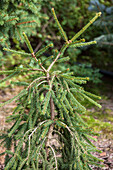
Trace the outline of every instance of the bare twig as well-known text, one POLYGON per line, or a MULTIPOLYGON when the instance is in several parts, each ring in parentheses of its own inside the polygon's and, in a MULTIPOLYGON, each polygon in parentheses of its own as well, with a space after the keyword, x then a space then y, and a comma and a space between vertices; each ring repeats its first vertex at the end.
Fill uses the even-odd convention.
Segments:
POLYGON ((40 69, 32 68, 34 69, 30 68, 26 70, 29 71, 39 71, 44 72, 42 71, 44 70, 40 69))
POLYGON ((51 149, 54 155, 56 167, 55 169, 58 170, 57 161, 56 155, 54 150, 52 146, 50 144, 49 146, 51 149))
POLYGON ((46 82, 48 82, 46 80, 41 82, 37 85, 37 87, 46 82))
POLYGON ((66 127, 64 128, 68 128, 67 129, 70 133, 73 137, 73 134, 69 127, 65 124, 66 123, 60 122, 66 127))
POLYGON ((60 57, 61 53, 60 51, 57 56, 54 60, 50 65, 47 70, 48 73, 52 67, 58 59, 60 57))
POLYGON ((31 137, 34 133, 39 127, 40 126, 46 122, 48 120, 44 120, 46 121, 41 122, 32 132, 29 136, 29 143, 28 154, 28 158, 30 154, 30 143, 31 137))
POLYGON ((27 88, 27 91, 32 85, 33 84, 37 81, 42 80, 40 79, 45 79, 47 77, 40 77, 36 79, 32 82, 30 84, 27 88))
POLYGON ((34 52, 35 54, 41 46, 42 44, 42 42, 39 42, 39 43, 35 49, 34 52))
MULTIPOLYGON (((53 16, 42 28, 42 34, 44 32, 49 23, 53 21, 54 20, 53 16)), ((35 49, 34 52, 35 54, 41 46, 42 44, 42 42, 39 42, 39 43, 35 49)))
MULTIPOLYGON (((40 151, 44 142, 47 137, 45 137, 42 142, 39 150, 39 155, 40 153, 40 151)), ((37 154, 38 154, 38 153, 37 152, 37 154)))
POLYGON ((35 52, 31 53, 32 57, 36 60, 37 63, 38 61, 38 60, 35 55, 34 53, 35 52))
POLYGON ((113 46, 113 43, 107 42, 101 42, 101 44, 109 45, 113 46))
POLYGON ((43 72, 47 72, 47 70, 41 65, 43 64, 39 64, 39 66, 45 71, 43 72))
MULTIPOLYGON (((38 61, 38 60, 35 55, 34 53, 35 52, 31 53, 32 57, 34 58, 37 63, 38 61)), ((46 72, 48 71, 43 67, 41 63, 39 64, 43 71, 46 72)))

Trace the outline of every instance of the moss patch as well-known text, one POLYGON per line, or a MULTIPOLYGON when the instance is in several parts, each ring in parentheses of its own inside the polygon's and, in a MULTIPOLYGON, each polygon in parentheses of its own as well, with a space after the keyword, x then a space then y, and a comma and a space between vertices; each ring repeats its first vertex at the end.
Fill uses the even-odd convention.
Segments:
POLYGON ((113 111, 112 111, 109 109, 104 109, 106 110, 92 111, 94 112, 90 111, 86 111, 88 112, 84 115, 82 115, 82 117, 87 123, 89 127, 90 128, 94 130, 96 132, 102 132, 100 133, 105 134, 109 137, 113 139, 113 114, 111 114, 113 111))

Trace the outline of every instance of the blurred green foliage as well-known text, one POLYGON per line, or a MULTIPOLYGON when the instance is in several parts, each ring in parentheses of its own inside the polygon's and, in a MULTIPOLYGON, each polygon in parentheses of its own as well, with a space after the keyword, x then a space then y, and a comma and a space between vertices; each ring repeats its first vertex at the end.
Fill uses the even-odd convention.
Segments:
POLYGON ((90 51, 93 57, 92 60, 92 62, 95 62, 97 66, 103 69, 104 69, 108 70, 113 71, 113 56, 112 58, 113 50, 113 1, 97 0, 91 0, 89 4, 88 10, 92 12, 97 12, 101 11, 102 12, 102 16, 99 20, 94 23, 94 27, 95 25, 98 30, 99 28, 99 36, 97 33, 95 40, 98 42, 96 46, 90 51))

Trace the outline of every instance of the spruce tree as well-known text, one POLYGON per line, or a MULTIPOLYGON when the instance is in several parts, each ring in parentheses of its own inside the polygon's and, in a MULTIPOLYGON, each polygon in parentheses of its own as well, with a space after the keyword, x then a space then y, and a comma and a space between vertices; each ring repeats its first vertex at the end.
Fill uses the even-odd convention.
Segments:
POLYGON ((1 83, 15 76, 29 74, 29 80, 21 82, 17 81, 12 83, 25 86, 25 87, 18 95, 4 103, 1 103, 0 106, 4 106, 4 105, 16 100, 17 106, 14 110, 12 114, 8 117, 7 121, 14 122, 13 126, 4 134, 0 137, 2 140, 1 144, 5 146, 6 150, 1 155, 5 154, 5 170, 13 169, 16 170, 30 169, 36 170, 40 169, 51 170, 55 169, 68 170, 68 169, 72 170, 76 169, 77 170, 91 169, 90 165, 101 166, 99 163, 101 160, 93 156, 92 152, 98 151, 95 146, 91 143, 90 139, 93 139, 92 135, 93 133, 88 127, 86 123, 82 120, 81 115, 86 112, 86 108, 81 104, 81 100, 87 100, 91 102, 100 108, 102 106, 92 99, 100 99, 100 97, 85 91, 81 84, 85 83, 90 79, 87 77, 75 77, 72 72, 70 72, 68 68, 64 71, 56 70, 55 67, 56 63, 60 65, 61 62, 65 64, 65 61, 69 61, 69 56, 65 57, 64 53, 67 48, 74 48, 81 47, 97 43, 95 41, 85 42, 85 39, 81 39, 77 40, 80 36, 102 13, 97 13, 95 17, 81 30, 69 41, 68 38, 62 27, 59 22, 55 13, 54 9, 52 7, 52 13, 56 22, 61 35, 65 42, 62 47, 59 51, 55 49, 53 55, 49 57, 44 60, 42 60, 43 53, 50 48, 53 47, 53 43, 49 44, 35 53, 27 36, 24 32, 23 35, 24 39, 30 53, 21 52, 6 48, 3 49, 6 51, 24 56, 33 58, 38 65, 32 67, 28 65, 23 68, 17 68, 13 70, 7 71, 2 71, 2 74, 10 74, 4 79, 0 80, 1 83), (49 61, 52 63, 48 66, 47 62, 49 61))

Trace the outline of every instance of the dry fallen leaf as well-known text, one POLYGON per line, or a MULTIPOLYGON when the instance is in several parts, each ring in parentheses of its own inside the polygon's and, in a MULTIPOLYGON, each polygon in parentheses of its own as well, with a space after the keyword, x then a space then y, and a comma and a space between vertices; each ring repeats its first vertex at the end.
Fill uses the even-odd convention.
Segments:
POLYGON ((94 136, 92 137, 97 139, 98 136, 94 136))
POLYGON ((101 152, 103 153, 100 153, 101 158, 102 157, 107 155, 106 152, 101 152))

